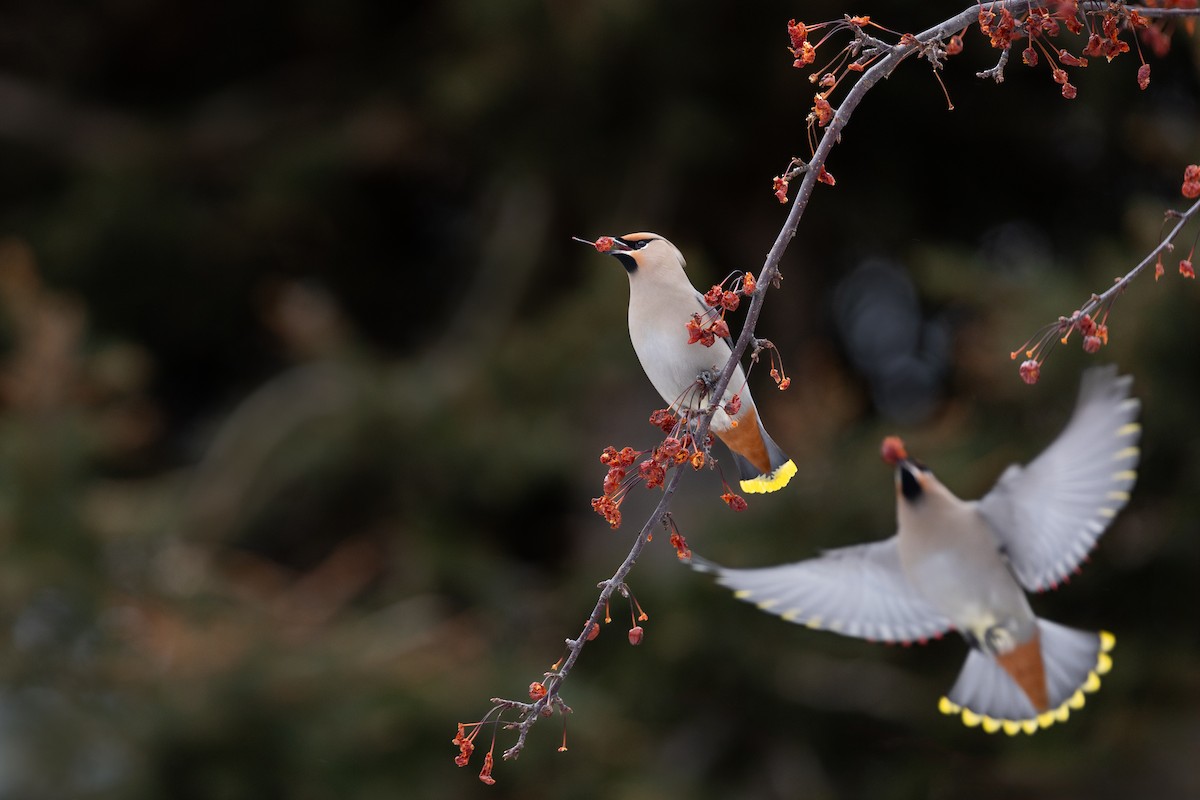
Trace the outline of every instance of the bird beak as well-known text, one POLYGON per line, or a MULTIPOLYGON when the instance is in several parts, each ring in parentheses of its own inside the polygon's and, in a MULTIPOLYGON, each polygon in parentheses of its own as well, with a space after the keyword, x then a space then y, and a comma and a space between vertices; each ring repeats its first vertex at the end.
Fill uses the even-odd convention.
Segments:
POLYGON ((593 241, 574 236, 573 235, 572 240, 594 247, 598 252, 611 254, 619 252, 627 252, 634 249, 618 237, 602 236, 593 241))

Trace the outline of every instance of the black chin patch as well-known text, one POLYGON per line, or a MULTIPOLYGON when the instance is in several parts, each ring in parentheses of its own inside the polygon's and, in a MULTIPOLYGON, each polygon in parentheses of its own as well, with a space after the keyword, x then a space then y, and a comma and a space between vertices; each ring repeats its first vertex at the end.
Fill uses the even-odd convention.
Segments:
POLYGON ((634 273, 637 269, 637 263, 630 253, 626 252, 615 252, 617 253, 612 253, 620 262, 629 273, 634 273))
POLYGON ((922 487, 912 469, 905 466, 900 466, 900 479, 901 491, 903 495, 908 501, 913 502, 920 498, 923 493, 922 487))

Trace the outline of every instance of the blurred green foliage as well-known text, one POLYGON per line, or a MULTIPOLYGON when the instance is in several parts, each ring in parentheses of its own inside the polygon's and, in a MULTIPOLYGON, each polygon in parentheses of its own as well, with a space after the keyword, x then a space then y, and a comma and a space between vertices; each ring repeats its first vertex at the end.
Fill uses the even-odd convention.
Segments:
MULTIPOLYGON (((518 762, 498 764, 490 790, 452 763, 455 723, 479 718, 494 695, 518 698, 562 654, 655 498, 639 492, 625 504, 626 528, 614 533, 588 508, 604 474, 595 457, 606 444, 648 446, 654 397, 626 341, 624 275, 568 237, 654 229, 681 246, 701 287, 736 269, 757 270, 784 217, 769 180, 805 149, 804 119, 813 89, 787 56, 785 22, 865 14, 896 30, 920 29, 962 4, 801 4, 479 2, 176 4, 107 0, 90 4, 11 2, 0 13, 0 345, 0 798, 180 798, 605 797, 1184 797, 1200 795, 1198 529, 1196 287, 1174 275, 1137 281, 1115 307, 1106 358, 1132 373, 1144 407, 1143 475, 1130 506, 1068 589, 1035 600, 1038 611, 1062 623, 1116 631, 1115 670, 1075 720, 1028 739, 985 737, 936 714, 965 651, 958 641, 895 650, 781 625, 682 569, 658 536, 630 579, 650 618, 642 646, 628 647, 621 608, 566 683, 568 752, 558 753, 558 718, 538 724, 518 762)), ((793 486, 732 516, 713 472, 687 478, 673 514, 695 550, 730 564, 768 564, 891 532, 892 479, 876 455, 881 435, 897 432, 964 497, 984 491, 1008 462, 1032 456, 1058 432, 1086 358, 1074 344, 1054 354, 1037 388, 1020 384, 1008 351, 1130 267, 1151 245, 1200 146, 1196 42, 1180 36, 1139 93, 1132 56, 1078 74, 1079 99, 1066 103, 1047 73, 1011 65, 1003 86, 974 78, 996 55, 973 34, 943 74, 955 111, 922 63, 910 63, 866 99, 829 163, 839 185, 817 191, 758 331, 777 343, 795 383, 786 394, 754 381, 771 432, 801 466, 793 486), (832 303, 844 276, 871 257, 901 265, 915 286, 919 313, 949 332, 947 358, 927 414, 901 422, 881 415, 839 337, 832 303)))

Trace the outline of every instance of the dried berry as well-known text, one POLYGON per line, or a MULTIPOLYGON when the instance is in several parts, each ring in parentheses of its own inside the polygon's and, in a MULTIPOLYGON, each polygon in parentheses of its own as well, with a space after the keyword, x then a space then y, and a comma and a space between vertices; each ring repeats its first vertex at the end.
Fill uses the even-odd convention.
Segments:
POLYGON ((893 435, 885 437, 881 445, 881 456, 884 462, 890 465, 894 466, 907 459, 908 457, 905 446, 901 438, 893 435))
POLYGON ((659 409, 652 412, 649 419, 650 424, 659 428, 665 433, 671 433, 679 423, 678 417, 669 409, 659 409))
POLYGON ((656 450, 655 461, 662 461, 673 460, 676 455, 683 449, 680 439, 673 437, 666 437, 656 450))
POLYGON ((807 28, 803 22, 797 22, 794 18, 788 22, 788 32, 793 52, 801 48, 807 39, 807 28))
POLYGON ((785 177, 776 176, 773 180, 773 192, 777 200, 781 203, 786 203, 788 199, 787 195, 789 182, 785 177))
POLYGON ((823 94, 819 93, 814 98, 813 112, 815 115, 819 127, 825 127, 832 119, 834 114, 834 110, 823 94))
POLYGON ((485 756, 484 764, 479 776, 480 781, 488 785, 493 785, 496 781, 491 775, 494 763, 493 758, 493 754, 490 750, 485 756))
POLYGON ((726 491, 720 498, 734 511, 737 512, 745 511, 748 507, 747 501, 741 496, 730 491, 726 491))
POLYGON ((689 335, 688 340, 688 344, 692 344, 703 340, 704 332, 703 322, 700 313, 694 313, 685 326, 689 335))
POLYGON ((1040 376, 1040 363, 1034 359, 1029 359, 1021 363, 1019 371, 1021 377, 1024 382, 1030 385, 1036 384, 1040 376))
POLYGON ((670 541, 671 545, 675 548, 677 557, 681 560, 688 560, 693 556, 688 546, 685 538, 676 531, 671 533, 670 541))
POLYGON ((664 468, 652 459, 641 462, 639 466, 639 472, 643 479, 647 489, 655 488, 663 485, 666 473, 664 468))
POLYGON ((1182 194, 1189 199, 1195 199, 1200 196, 1200 165, 1193 164, 1187 166, 1185 170, 1182 188, 1182 194))
POLYGON ((619 502, 609 497, 592 498, 591 503, 593 510, 604 518, 614 530, 619 528, 621 524, 621 513, 619 509, 619 502))

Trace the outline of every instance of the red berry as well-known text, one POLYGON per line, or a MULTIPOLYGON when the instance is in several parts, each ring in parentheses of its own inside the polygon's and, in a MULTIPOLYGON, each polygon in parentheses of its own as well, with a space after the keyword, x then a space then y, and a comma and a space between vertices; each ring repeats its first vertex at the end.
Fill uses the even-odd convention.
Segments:
POLYGON ((883 441, 881 447, 881 455, 883 460, 888 464, 894 466, 900 462, 908 458, 905 446, 901 438, 897 436, 887 436, 883 441))

